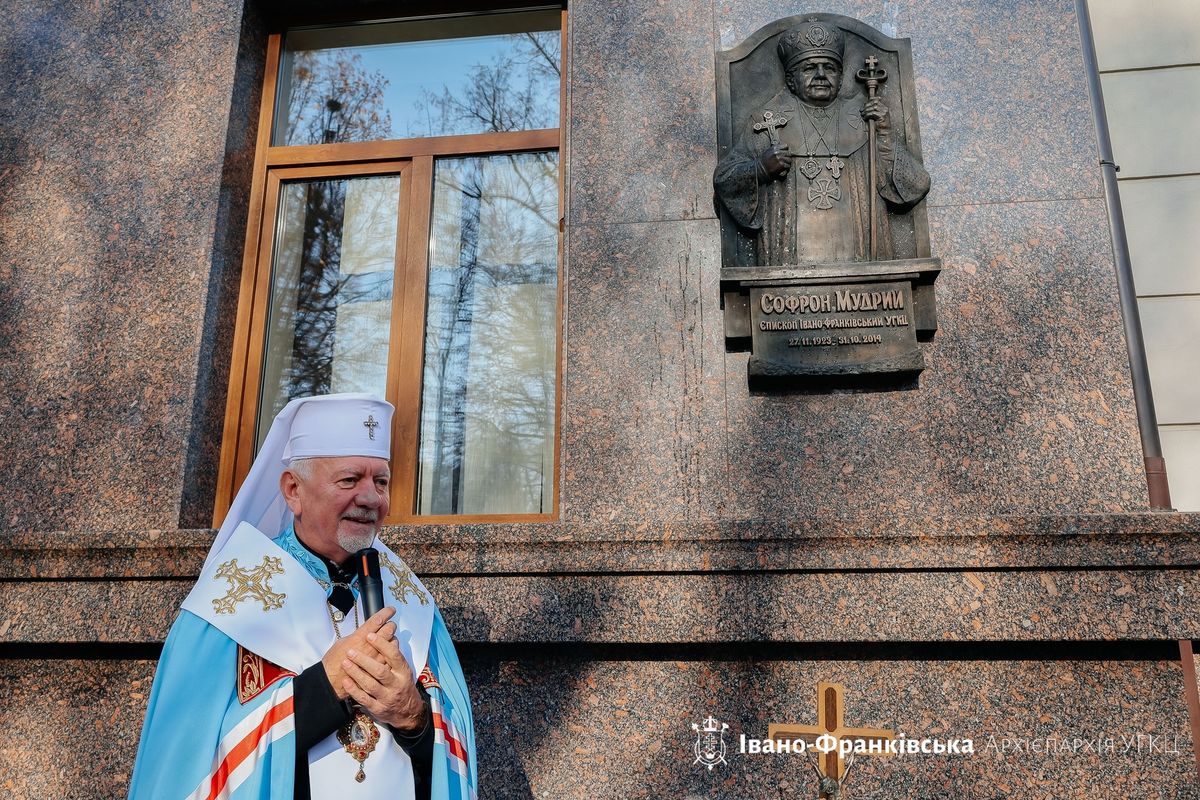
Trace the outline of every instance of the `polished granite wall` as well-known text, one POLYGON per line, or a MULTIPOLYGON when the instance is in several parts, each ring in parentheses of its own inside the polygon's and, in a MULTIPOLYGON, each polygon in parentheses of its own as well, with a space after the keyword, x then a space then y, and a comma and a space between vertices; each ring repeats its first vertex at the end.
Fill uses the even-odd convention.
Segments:
MULTIPOLYGON (((1101 800, 1150 784, 1170 798, 1198 797, 1177 640, 1200 638, 1200 514, 1009 518, 1004 528, 984 532, 979 519, 958 529, 920 521, 920 537, 902 527, 877 534, 826 528, 747 529, 739 539, 722 538, 720 529, 634 531, 553 541, 526 536, 527 527, 389 530, 386 537, 428 583, 461 650, 474 702, 484 798, 774 798, 810 791, 805 769, 780 758, 734 756, 712 773, 693 763, 691 724, 710 714, 731 725, 732 736, 763 737, 768 722, 812 723, 815 684, 835 680, 847 686, 847 722, 891 728, 910 737, 971 738, 977 752, 969 756, 910 756, 884 763, 860 760, 850 797, 959 798, 985 800, 1016 794, 1101 800), (1112 747, 1045 754, 1046 741, 1113 739, 1112 747), (1042 752, 1015 752, 1017 743, 1042 742, 1042 752)), ((41 797, 98 798, 119 794, 129 774, 157 650, 204 557, 211 534, 201 531, 21 535, 0 548, 0 685, 5 686, 0 720, 0 782, 16 800, 41 797), (30 748, 35 733, 68 722, 99 733, 65 759, 57 744, 30 748), (95 763, 103 774, 85 781, 95 763)))
POLYGON ((171 528, 211 520, 212 475, 229 359, 229 343, 253 151, 253 125, 261 72, 254 69, 261 38, 250 25, 243 37, 241 0, 170 0, 88 3, 17 0, 0 6, 0 170, 0 471, 9 476, 0 505, 0 531, 171 528))
MULTIPOLYGON (((715 154, 713 51, 733 46, 770 19, 805 10, 797 3, 582 0, 571 7, 568 138, 561 506, 565 521, 713 520, 812 515, 1113 512, 1146 509, 1141 460, 1072 2, 830 3, 823 6, 912 39, 925 158, 934 185, 928 200, 933 252, 946 263, 938 285, 941 331, 925 348, 928 364, 918 390, 800 395, 749 391, 743 353, 725 353, 717 287, 719 238, 710 187, 715 154)), ((8 530, 171 529, 206 524, 218 451, 261 58, 262 24, 233 0, 105 5, 99 15, 81 7, 26 0, 0 12, 6 93, 0 131, 5 177, 0 194, 0 386, 11 412, 0 418, 0 467, 26 478, 11 485, 0 512, 8 530)))
MULTIPOLYGON (((812 9, 789 1, 579 0, 570 7, 560 523, 391 528, 385 536, 429 582, 463 651, 476 706, 485 797, 767 798, 812 790, 797 762, 738 757, 711 773, 693 764, 691 723, 710 713, 755 736, 771 721, 809 722, 816 682, 844 681, 851 721, 940 736, 993 737, 1169 735, 1177 752, 908 759, 856 765, 849 796, 1105 798, 1153 785, 1169 798, 1196 797, 1176 640, 1200 637, 1200 516, 1149 513, 1072 1, 831 2, 812 9), (719 304, 719 239, 710 186, 716 147, 712 57, 774 18, 810 9, 844 13, 913 41, 933 250, 946 264, 938 285, 940 327, 917 391, 789 395, 748 391, 745 353, 725 353, 719 304)), ((255 120, 264 27, 257 5, 228 0, 113 1, 92 6, 22 0, 0 9, 0 71, 7 87, 0 124, 0 405, 0 461, 7 476, 0 512, 0 786, 12 798, 120 796, 128 776, 157 648, 205 553, 255 120), (29 744, 48 724, 96 733, 75 744, 29 744)))
POLYGON ((572 4, 572 55, 562 513, 571 521, 685 520, 890 513, 1112 512, 1147 508, 1141 459, 1073 2, 825 2, 694 2, 687 0, 585 1, 572 4), (719 290, 719 236, 711 194, 715 128, 713 51, 733 47, 768 21, 810 9, 855 16, 893 35, 911 37, 923 148, 933 187, 927 200, 933 253, 945 262, 937 285, 940 331, 925 349, 928 366, 916 391, 789 395, 748 390, 745 353, 724 353, 719 290))

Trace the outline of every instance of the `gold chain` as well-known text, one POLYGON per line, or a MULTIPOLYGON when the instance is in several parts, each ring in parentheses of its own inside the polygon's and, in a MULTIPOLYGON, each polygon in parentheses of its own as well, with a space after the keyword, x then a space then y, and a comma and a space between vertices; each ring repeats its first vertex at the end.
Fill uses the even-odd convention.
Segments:
MULTIPOLYGON (((355 711, 350 720, 338 729, 337 738, 342 747, 359 765, 354 779, 361 784, 365 779, 364 762, 375 748, 380 738, 380 733, 373 719, 355 705, 355 711)), ((334 608, 327 600, 326 606, 337 641, 342 638, 334 608)), ((327 592, 332 588, 332 584, 319 578, 315 578, 319 585, 327 592)), ((357 601, 353 607, 355 629, 360 625, 357 601)))
MULTIPOLYGON (((337 620, 335 619, 332 606, 327 603, 327 608, 329 609, 331 622, 337 639, 342 638, 340 632, 337 620)), ((353 608, 355 628, 356 630, 359 626, 359 619, 357 602, 353 608)))
MULTIPOLYGON (((342 637, 332 604, 327 601, 327 608, 335 634, 336 639, 340 640, 342 637)), ((333 584, 319 578, 315 578, 319 585, 327 592, 335 585, 343 586, 349 590, 348 584, 333 584)), ((353 607, 355 628, 359 627, 358 603, 356 602, 353 607)))

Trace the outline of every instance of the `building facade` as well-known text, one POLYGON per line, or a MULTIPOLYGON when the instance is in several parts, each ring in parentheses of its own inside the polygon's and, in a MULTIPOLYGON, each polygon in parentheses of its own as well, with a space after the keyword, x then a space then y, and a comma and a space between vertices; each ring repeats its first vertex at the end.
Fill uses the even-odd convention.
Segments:
POLYGON ((1147 6, 1110 0, 1094 0, 1089 4, 1096 34, 1096 49, 1117 163, 1124 220, 1128 235, 1164 456, 1168 461, 1173 507, 1183 510, 1200 509, 1200 468, 1195 464, 1200 445, 1197 428, 1200 404, 1195 381, 1190 379, 1198 364, 1193 342, 1200 320, 1200 268, 1197 264, 1196 231, 1189 221, 1195 218, 1200 196, 1197 158, 1189 142, 1199 121, 1187 116, 1200 89, 1200 12, 1190 3, 1168 2, 1147 6))
MULTIPOLYGON (((770 725, 817 725, 820 684, 840 684, 843 723, 960 748, 853 760, 843 797, 1200 797, 1193 740, 1200 716, 1190 642, 1198 636, 1200 515, 1150 507, 1076 4, 1070 0, 767 3, 760 0, 580 0, 511 30, 562 43, 537 91, 559 101, 518 124, 465 128, 431 83, 424 129, 347 127, 344 98, 295 117, 296 140, 277 110, 303 42, 369 44, 311 32, 340 23, 514 10, 494 2, 455 7, 357 0, 332 13, 321 4, 218 0, 74 3, 22 0, 0 11, 7 112, 0 119, 0 461, 8 475, 0 508, 0 785, 9 797, 121 797, 128 783, 158 651, 254 447, 257 421, 284 392, 377 386, 398 404, 402 511, 383 535, 434 591, 462 655, 475 706, 482 797, 751 798, 818 795, 805 755, 741 752, 741 739, 767 739, 770 725), (775 19, 808 12, 840 13, 912 43, 931 250, 944 264, 936 285, 939 327, 917 385, 886 390, 761 390, 747 381, 747 353, 726 349, 720 281, 721 237, 712 184, 717 155, 715 58, 775 19), (306 209, 337 195, 338 259, 355 302, 318 309, 373 343, 360 357, 321 341, 317 377, 292 370, 303 291, 279 278, 287 263, 329 263, 306 209), (539 222, 464 255, 461 220, 513 220, 516 205, 539 222), (495 434, 476 394, 520 398, 521 423, 495 434), (504 265, 473 284, 471 331, 463 333, 463 270, 504 265), (483 354, 467 382, 461 353, 483 354)), ((1197 14, 1185 0, 1149 7, 1091 2, 1171 489, 1182 508, 1197 508, 1195 451, 1195 245, 1196 166, 1187 131, 1195 128, 1197 14)), ((476 17, 455 17, 424 37, 444 40, 476 17)))

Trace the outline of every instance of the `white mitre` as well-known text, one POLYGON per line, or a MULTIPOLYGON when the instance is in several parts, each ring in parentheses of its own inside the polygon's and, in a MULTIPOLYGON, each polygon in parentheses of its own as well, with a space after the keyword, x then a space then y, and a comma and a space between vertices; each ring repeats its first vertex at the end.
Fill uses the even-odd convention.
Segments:
POLYGON ((206 567, 242 522, 248 523, 272 538, 292 522, 293 516, 280 491, 280 477, 291 461, 305 458, 360 456, 390 459, 391 424, 394 408, 390 403, 370 394, 344 393, 294 399, 276 416, 246 478, 233 501, 206 559, 206 567))

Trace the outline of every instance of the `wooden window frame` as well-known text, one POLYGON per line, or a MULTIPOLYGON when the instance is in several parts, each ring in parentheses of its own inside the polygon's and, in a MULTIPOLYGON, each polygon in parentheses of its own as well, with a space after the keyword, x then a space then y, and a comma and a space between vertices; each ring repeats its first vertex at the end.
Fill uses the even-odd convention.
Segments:
POLYGON ((564 172, 567 51, 567 11, 561 11, 560 128, 361 142, 274 147, 271 143, 284 31, 271 32, 268 41, 247 226, 213 521, 214 528, 220 525, 252 463, 263 360, 280 189, 283 181, 378 175, 401 175, 400 219, 398 224, 386 388, 387 399, 397 408, 392 422, 392 456, 391 511, 385 525, 551 522, 559 518, 559 492, 562 367, 564 172), (415 513, 425 333, 425 322, 434 162, 438 157, 475 156, 552 150, 558 153, 557 309, 555 323, 556 391, 553 430, 554 443, 552 508, 548 513, 423 515, 415 513))

